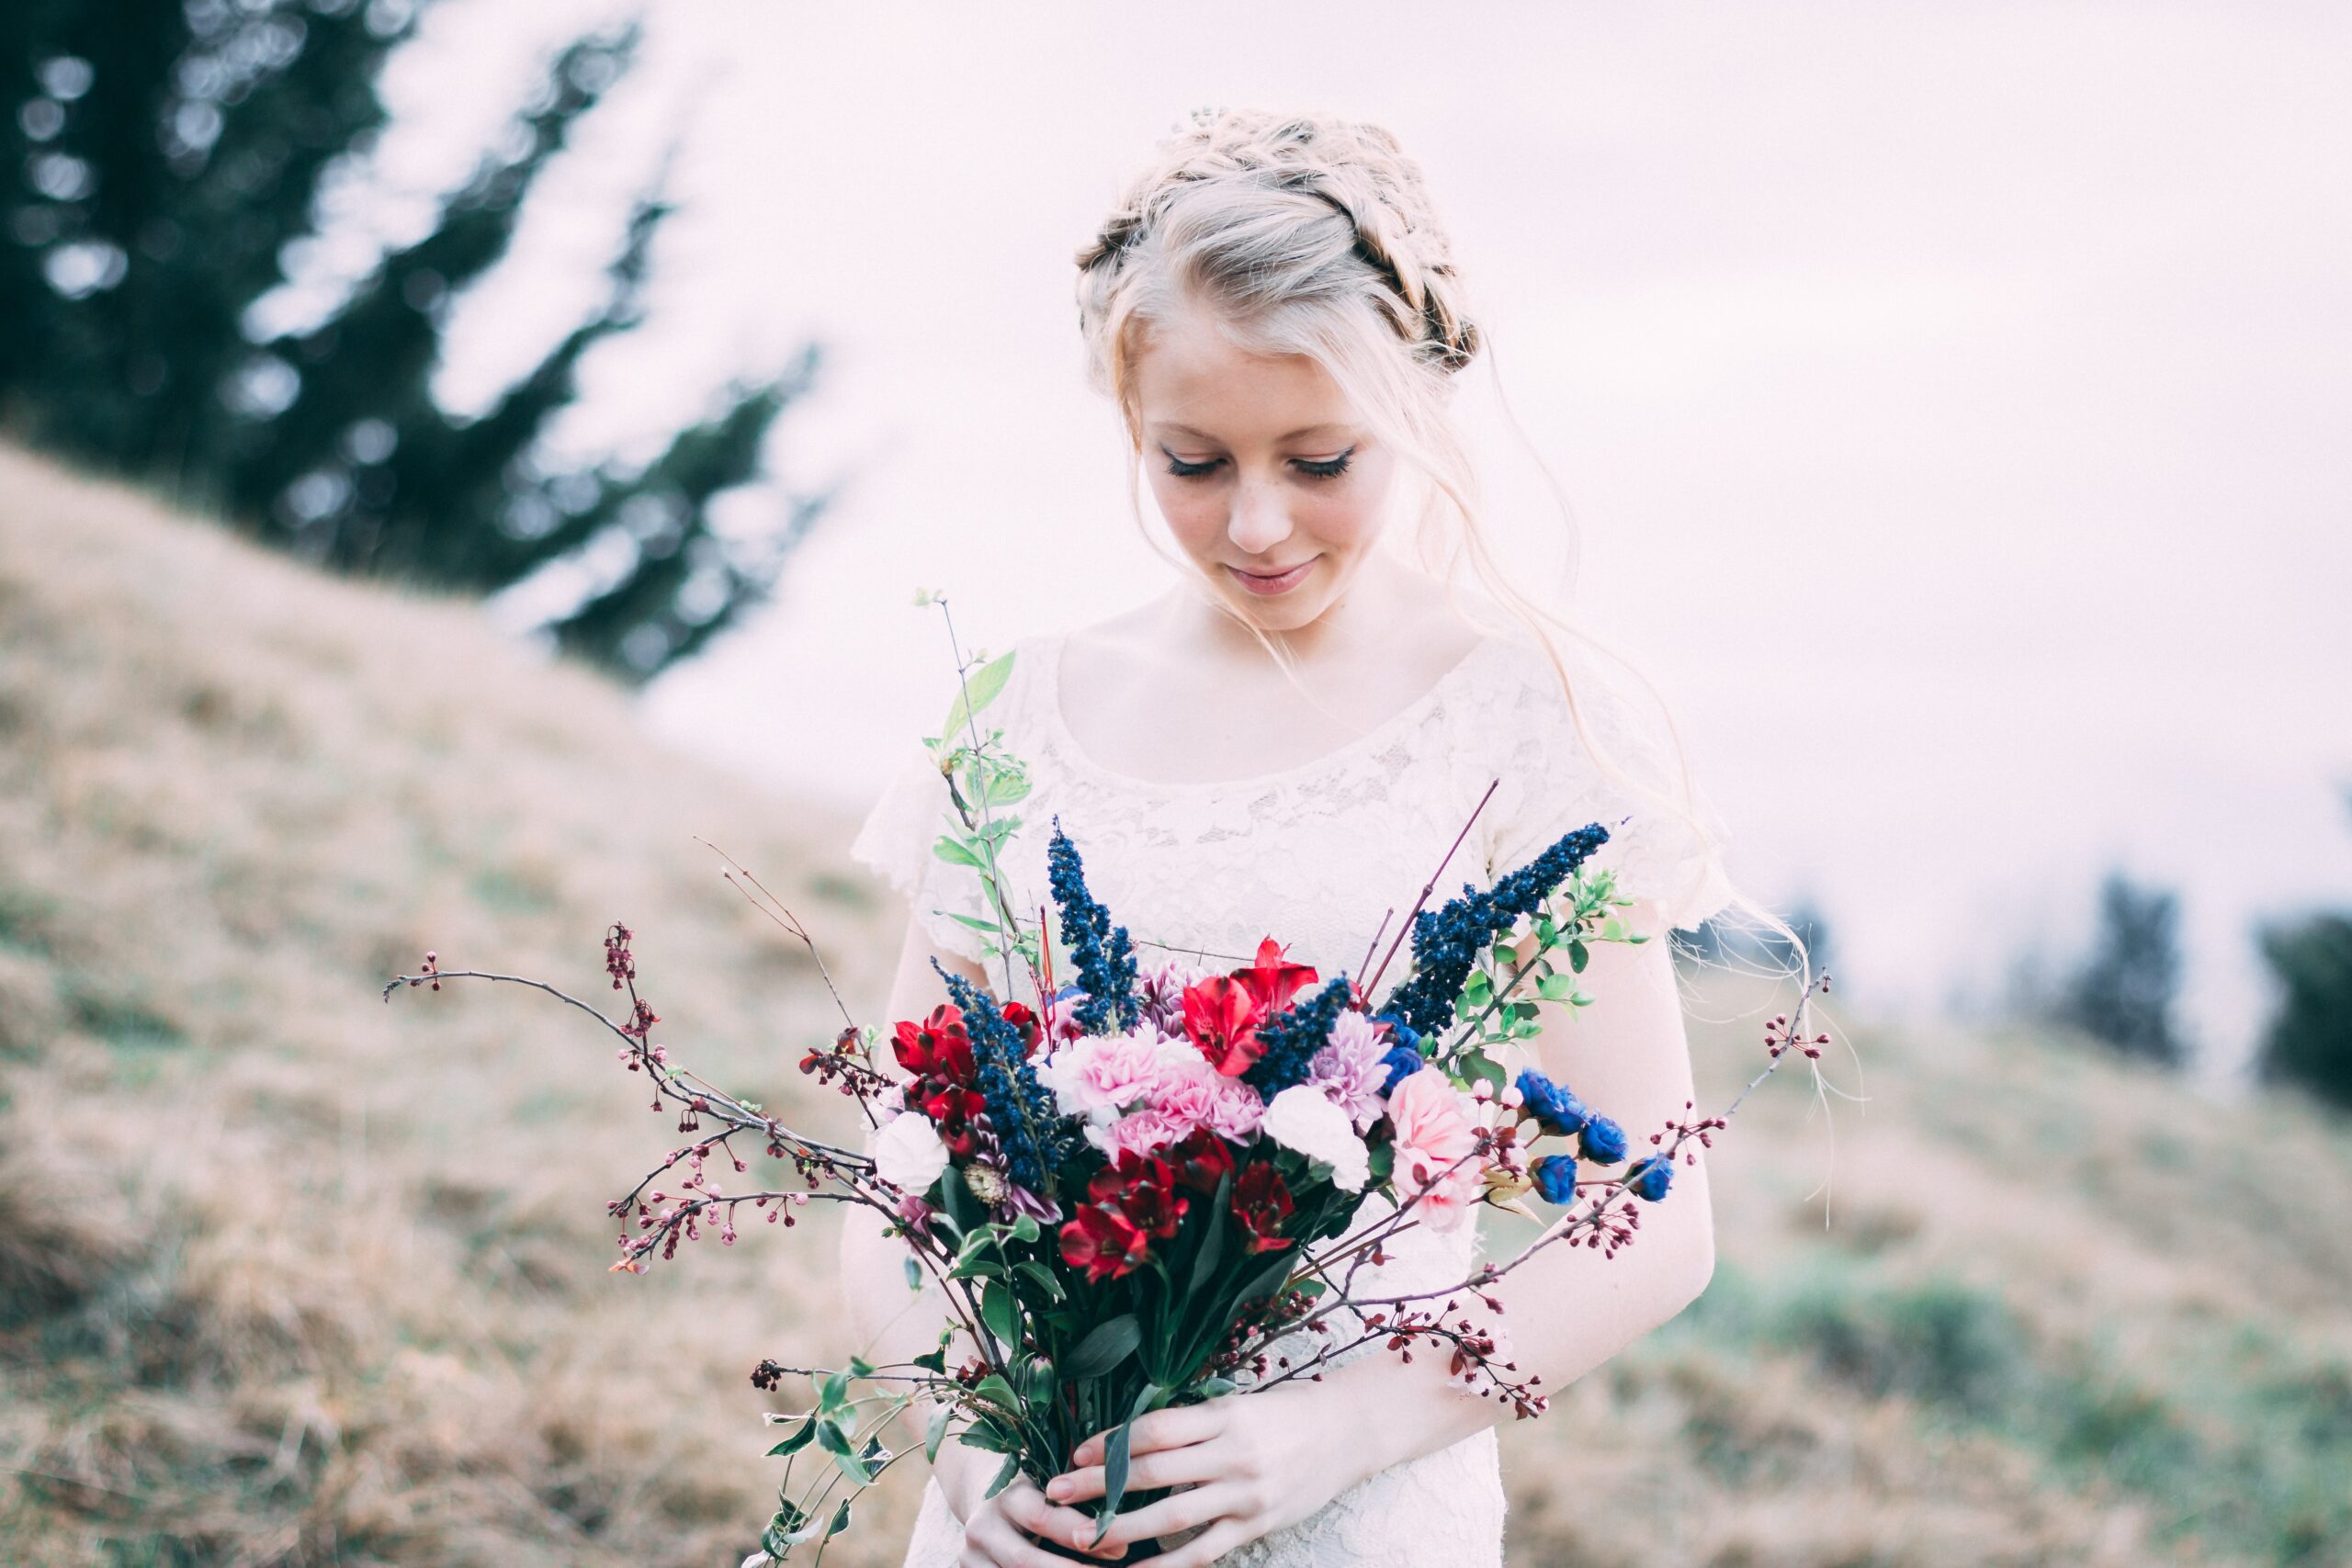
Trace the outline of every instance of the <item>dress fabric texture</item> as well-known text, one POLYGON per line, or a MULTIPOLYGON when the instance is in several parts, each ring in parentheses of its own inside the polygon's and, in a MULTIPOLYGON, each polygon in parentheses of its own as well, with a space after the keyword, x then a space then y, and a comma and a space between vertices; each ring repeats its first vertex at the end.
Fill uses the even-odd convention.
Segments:
MULTIPOLYGON (((1577 735, 1548 659, 1531 643, 1490 634, 1413 702, 1346 746, 1301 765, 1239 780, 1171 784, 1136 778, 1096 764, 1064 727, 1059 699, 1060 633, 1019 641, 1006 686, 978 720, 1029 767, 1033 788, 1000 858, 1012 890, 1033 909, 1049 900, 1045 852, 1053 818, 1081 852, 1091 890, 1135 938, 1140 965, 1174 952, 1216 964, 1246 963, 1267 934, 1325 977, 1359 973, 1384 912, 1394 908, 1383 951, 1490 783, 1501 781, 1432 894, 1431 904, 1524 864, 1562 834, 1598 820, 1611 834, 1593 863, 1616 868, 1621 892, 1654 902, 1668 926, 1691 928, 1722 908, 1731 893, 1716 852, 1675 814, 1658 812, 1608 780, 1577 735)), ((1370 1476, 1303 1520, 1219 1558, 1225 1568, 1493 1568, 1501 1562, 1505 1501, 1492 1428, 1370 1476)), ((939 948, 981 961, 981 935, 953 918, 989 915, 977 874, 935 858, 930 846, 954 818, 947 790, 928 752, 915 743, 857 834, 851 853, 892 882, 939 948)), ((1379 1294, 1443 1287, 1474 1267, 1476 1228, 1465 1223, 1449 1234, 1417 1226, 1401 1235, 1370 1288, 1379 1294)), ((1661 748, 1628 702, 1570 666, 1589 731, 1615 761, 1646 780, 1670 778, 1661 748)), ((905 1568, 950 1568, 962 1534, 935 1481, 927 1486, 905 1568)), ((1275 1346, 1276 1356, 1299 1356, 1313 1344, 1301 1334, 1275 1346)), ((1701 795, 1699 813, 1720 843, 1722 822, 1701 795)), ((1384 992, 1403 976, 1402 952, 1381 981, 1384 992)))

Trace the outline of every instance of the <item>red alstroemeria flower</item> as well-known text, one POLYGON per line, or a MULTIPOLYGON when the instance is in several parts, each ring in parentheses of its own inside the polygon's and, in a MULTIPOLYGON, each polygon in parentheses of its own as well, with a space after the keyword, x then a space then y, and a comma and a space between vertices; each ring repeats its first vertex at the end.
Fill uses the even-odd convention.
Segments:
POLYGON ((970 1123, 984 1113, 987 1102, 982 1095, 972 1089, 926 1081, 909 1092, 909 1103, 933 1122, 943 1142, 956 1156, 969 1157, 978 1146, 978 1134, 970 1123))
POLYGON ((1043 1037, 1043 1028, 1036 1013, 1026 1005, 1017 1000, 1008 1000, 1001 1005, 1001 1012, 1004 1021, 1014 1027, 1023 1041, 1024 1055, 1035 1055, 1043 1037))
POLYGON ((1278 1171, 1269 1162, 1258 1161, 1244 1168, 1234 1185, 1229 1209, 1248 1238, 1247 1250, 1255 1253, 1280 1249, 1293 1245, 1293 1240, 1279 1235, 1281 1227, 1293 1213, 1295 1204, 1278 1171))
POLYGON ((1179 1185, 1202 1195, 1213 1197, 1222 1178, 1235 1169, 1235 1160, 1230 1145, 1215 1134, 1203 1129, 1167 1149, 1164 1156, 1170 1165, 1179 1185))
POLYGON ((1148 1241, 1144 1232, 1121 1214, 1093 1204, 1081 1209, 1059 1232, 1062 1258, 1070 1267, 1083 1270, 1090 1284, 1122 1277, 1141 1265, 1148 1256, 1148 1241))
POLYGON ((944 1084, 968 1084, 976 1068, 967 1029, 960 1008, 944 1003, 934 1009, 922 1024, 903 1021, 897 1024, 893 1051, 901 1066, 910 1074, 944 1084))
POLYGON ((1173 1237, 1190 1201, 1177 1194, 1175 1173, 1165 1159, 1123 1150, 1115 1164, 1099 1170, 1089 1179, 1089 1196, 1096 1204, 1114 1209, 1148 1235, 1163 1239, 1173 1237))
POLYGON ((1221 1075, 1238 1077, 1263 1054, 1255 1032, 1266 1014, 1246 986, 1228 976, 1214 976, 1187 987, 1182 995, 1183 1022, 1187 1036, 1221 1075))
POLYGON ((1261 1013, 1269 1016, 1286 1008, 1299 990, 1317 980, 1318 973, 1313 966, 1283 961, 1281 948, 1271 936, 1262 940, 1253 965, 1233 970, 1230 976, 1246 988, 1258 1004, 1261 1013))

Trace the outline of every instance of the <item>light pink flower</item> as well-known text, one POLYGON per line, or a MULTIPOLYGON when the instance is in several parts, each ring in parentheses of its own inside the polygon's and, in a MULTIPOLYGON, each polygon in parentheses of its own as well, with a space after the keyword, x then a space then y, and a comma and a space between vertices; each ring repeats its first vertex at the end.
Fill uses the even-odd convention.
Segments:
POLYGON ((1394 1179, 1400 1207, 1418 1194, 1421 1199, 1412 1213, 1440 1232, 1454 1229, 1484 1190, 1480 1161, 1468 1157, 1476 1147, 1476 1133, 1470 1110, 1442 1069, 1426 1067, 1403 1078, 1389 1097, 1387 1110, 1395 1133, 1394 1179))
POLYGON ((1350 1116, 1357 1133, 1365 1132, 1381 1117, 1385 1103, 1387 1039, 1379 1028, 1360 1012, 1343 1011, 1332 1029, 1327 1044, 1310 1060, 1307 1081, 1319 1088, 1350 1116))
POLYGON ((1193 1129, 1149 1110, 1142 1110, 1125 1116, 1111 1124, 1103 1134, 1103 1150, 1114 1162, 1122 1153, 1152 1154, 1187 1135, 1193 1129))
POLYGON ((1139 976, 1135 992, 1141 1018, 1167 1035, 1182 1034, 1182 993, 1188 987, 1216 972, 1190 963, 1178 956, 1170 956, 1145 969, 1139 976))
POLYGON ((1151 1088, 1148 1107, 1188 1133, 1203 1127, 1231 1142, 1243 1143, 1256 1134, 1265 1109, 1258 1092, 1242 1080, 1223 1076, 1185 1042, 1177 1042, 1176 1047, 1163 1052, 1160 1067, 1151 1088))
POLYGON ((1039 1081, 1054 1092, 1064 1115, 1106 1121, 1148 1098, 1159 1068, 1159 1034, 1147 1023, 1128 1034, 1105 1037, 1088 1037, 1055 1052, 1037 1070, 1039 1081))

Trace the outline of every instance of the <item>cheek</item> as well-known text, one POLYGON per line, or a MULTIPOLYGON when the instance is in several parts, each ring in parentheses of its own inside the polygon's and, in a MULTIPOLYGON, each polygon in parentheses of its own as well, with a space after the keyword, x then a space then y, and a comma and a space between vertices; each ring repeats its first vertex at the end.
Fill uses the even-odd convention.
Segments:
POLYGON ((1180 546, 1195 552, 1213 546, 1224 534, 1227 519, 1226 503, 1219 486, 1182 479, 1161 471, 1150 476, 1150 487, 1157 505, 1180 546))

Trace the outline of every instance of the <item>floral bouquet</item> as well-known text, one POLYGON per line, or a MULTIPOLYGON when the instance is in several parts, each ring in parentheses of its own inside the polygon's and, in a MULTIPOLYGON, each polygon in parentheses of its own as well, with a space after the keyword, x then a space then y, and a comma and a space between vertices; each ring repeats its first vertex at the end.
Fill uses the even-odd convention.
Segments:
MULTIPOLYGON (((863 1150, 825 1143, 700 1078, 650 1037, 658 1017, 639 993, 628 927, 607 932, 606 972, 630 1002, 625 1020, 599 1017, 689 1138, 607 1208, 627 1225, 616 1270, 637 1273, 712 1230, 731 1245, 747 1205, 773 1224, 820 1200, 876 1210, 906 1245, 909 1288, 938 1287, 948 1317, 933 1349, 903 1362, 818 1369, 760 1363, 756 1385, 807 1379, 814 1403, 779 1416, 786 1473, 752 1563, 824 1545, 849 1526, 852 1498, 915 1446, 893 1447, 899 1418, 919 1413, 926 1459, 950 1438, 1003 1457, 989 1495, 1025 1473, 1043 1485, 1087 1438, 1106 1431, 1102 1529, 1128 1504, 1128 1429, 1147 1411, 1279 1387, 1364 1344, 1442 1352, 1454 1376, 1531 1416, 1546 1407, 1537 1376, 1521 1376, 1495 1333, 1459 1314, 1465 1294, 1501 1313, 1487 1287, 1544 1246, 1581 1243, 1612 1254, 1638 1233, 1638 1203, 1666 1199, 1686 1143, 1706 1144, 1723 1117, 1669 1122, 1636 1157, 1621 1125, 1534 1070, 1507 1075, 1505 1049, 1541 1032, 1538 1000, 1585 1004, 1577 984, 1594 943, 1648 940, 1624 927, 1613 874, 1585 863, 1608 837, 1598 824, 1566 834, 1523 868, 1429 909, 1442 864, 1369 977, 1323 976, 1267 937, 1250 964, 1221 971, 1172 961, 1139 967, 1129 934, 1089 892, 1079 849, 1055 819, 1047 854, 1059 949, 1042 908, 1023 919, 997 866, 1029 784, 1022 763, 975 722, 1009 671, 1009 656, 971 671, 933 749, 961 825, 934 852, 982 879, 995 917, 983 947, 1003 976, 998 991, 937 965, 944 998, 926 1016, 883 1032, 854 1022, 801 1060, 801 1071, 854 1100, 870 1130, 863 1150), (1378 1297, 1363 1270, 1408 1228, 1453 1229, 1480 1202, 1529 1212, 1530 1197, 1553 1207, 1548 1224, 1514 1260, 1486 1263, 1452 1288, 1378 1297), (750 1154, 790 1166, 793 1183, 725 1191, 718 1162, 742 1175, 750 1154), (1378 982, 1410 935, 1408 973, 1384 996, 1378 982)), ((1767 1032, 1770 1059, 1750 1089, 1792 1049, 1813 1057, 1826 1038, 1802 1032, 1814 984, 1767 1032)), ((731 862, 729 878, 814 952, 799 923, 731 862)), ((516 976, 442 971, 432 955, 386 987, 516 976)))

